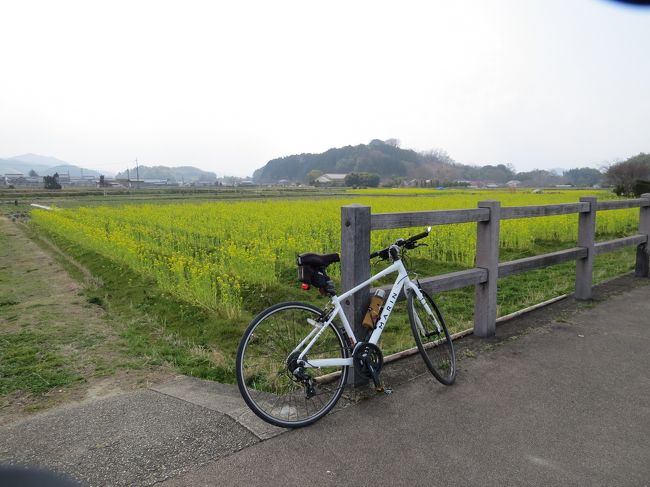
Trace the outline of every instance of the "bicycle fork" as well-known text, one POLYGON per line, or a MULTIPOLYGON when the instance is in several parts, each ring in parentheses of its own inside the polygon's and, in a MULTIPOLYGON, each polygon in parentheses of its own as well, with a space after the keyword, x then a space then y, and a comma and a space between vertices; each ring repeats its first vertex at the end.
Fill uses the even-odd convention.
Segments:
POLYGON ((435 314, 429 305, 423 293, 418 290, 418 292, 412 291, 415 293, 415 297, 420 303, 423 307, 428 316, 432 319, 436 327, 436 331, 427 332, 427 331, 421 320, 419 316, 416 312, 413 313, 416 324, 421 336, 426 337, 430 337, 434 335, 438 335, 442 333, 442 329, 435 314))

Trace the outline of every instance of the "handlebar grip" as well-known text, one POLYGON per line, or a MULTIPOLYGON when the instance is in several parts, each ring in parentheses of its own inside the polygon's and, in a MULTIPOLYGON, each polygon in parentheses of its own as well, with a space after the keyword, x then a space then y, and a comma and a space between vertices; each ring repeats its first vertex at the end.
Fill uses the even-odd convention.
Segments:
POLYGON ((415 241, 423 238, 428 236, 430 232, 430 230, 426 230, 426 231, 408 238, 407 241, 410 242, 415 242, 415 241))
POLYGON ((386 248, 378 251, 376 251, 370 254, 370 259, 374 258, 375 257, 379 257, 384 260, 388 259, 389 253, 388 255, 389 249, 390 248, 386 248))
POLYGON ((376 257, 380 257, 385 260, 389 258, 390 249, 394 246, 400 247, 404 247, 410 249, 415 247, 410 245, 418 240, 428 236, 431 230, 431 227, 428 227, 425 231, 411 237, 405 240, 400 238, 395 243, 390 246, 378 251, 372 252, 369 257, 371 259, 376 257))

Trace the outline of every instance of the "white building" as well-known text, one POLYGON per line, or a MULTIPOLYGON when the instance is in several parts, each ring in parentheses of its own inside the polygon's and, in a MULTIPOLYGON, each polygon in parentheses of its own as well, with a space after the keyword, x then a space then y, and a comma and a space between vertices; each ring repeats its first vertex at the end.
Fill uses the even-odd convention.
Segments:
POLYGON ((315 182, 321 185, 332 186, 345 186, 345 178, 348 174, 326 173, 317 178, 316 178, 315 182))

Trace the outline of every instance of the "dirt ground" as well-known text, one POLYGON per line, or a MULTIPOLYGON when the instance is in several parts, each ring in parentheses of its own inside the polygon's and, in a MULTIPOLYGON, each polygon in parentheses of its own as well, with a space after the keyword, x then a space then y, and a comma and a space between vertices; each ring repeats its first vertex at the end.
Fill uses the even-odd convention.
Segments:
MULTIPOLYGON (((75 264, 85 277, 83 283, 73 279, 61 264, 61 259, 67 258, 46 242, 35 243, 28 235, 29 231, 21 221, 14 222, 0 215, 0 341, 20 334, 46 336, 48 340, 46 346, 64 358, 67 365, 78 379, 62 387, 53 387, 45 392, 36 394, 20 389, 0 395, 0 424, 5 424, 46 409, 67 403, 90 400, 144 387, 167 380, 176 375, 171 368, 147 366, 146 357, 134 357, 129 354, 120 335, 121 323, 99 306, 88 302, 84 295, 84 287, 98 285, 89 272, 75 264)), ((25 383, 33 378, 25 376, 25 383)))

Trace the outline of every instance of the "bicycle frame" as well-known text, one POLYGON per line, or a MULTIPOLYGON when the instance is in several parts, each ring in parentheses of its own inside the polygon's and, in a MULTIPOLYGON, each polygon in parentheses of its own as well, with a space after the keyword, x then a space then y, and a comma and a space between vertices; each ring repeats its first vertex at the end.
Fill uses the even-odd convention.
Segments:
POLYGON ((292 353, 302 350, 298 357, 299 361, 303 361, 305 368, 314 368, 338 366, 353 366, 353 358, 335 358, 304 360, 305 356, 313 345, 337 316, 339 316, 346 332, 352 341, 355 348, 359 344, 343 310, 341 302, 372 283, 387 275, 397 272, 397 277, 381 311, 381 315, 368 342, 377 345, 384 328, 389 319, 401 290, 414 292, 417 298, 423 305, 428 314, 432 313, 418 286, 411 281, 401 259, 393 262, 390 266, 349 290, 341 295, 332 297, 331 302, 334 308, 326 321, 321 323, 314 320, 309 321, 315 327, 295 348, 292 353))

